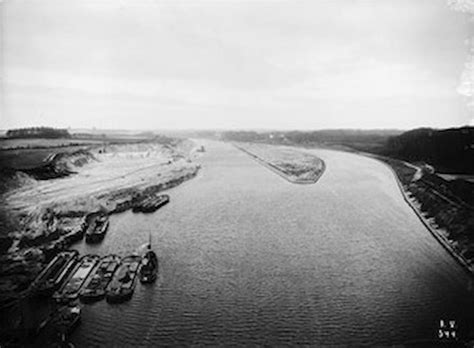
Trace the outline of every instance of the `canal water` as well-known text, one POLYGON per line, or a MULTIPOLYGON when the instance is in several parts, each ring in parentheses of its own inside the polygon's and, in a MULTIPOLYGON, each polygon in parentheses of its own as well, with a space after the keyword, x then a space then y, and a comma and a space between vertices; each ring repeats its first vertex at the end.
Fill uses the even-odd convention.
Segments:
POLYGON ((461 327, 471 320, 468 308, 473 308, 472 295, 467 289, 469 278, 465 272, 428 232, 404 201, 390 170, 375 160, 347 153, 327 150, 314 150, 326 163, 326 171, 315 185, 296 185, 286 181, 229 144, 207 141, 205 154, 197 160, 203 166, 197 177, 169 191, 171 202, 155 213, 146 215, 127 212, 111 217, 111 225, 104 241, 96 246, 80 244, 75 247, 82 253, 127 255, 147 242, 150 233, 160 260, 159 280, 153 285, 138 285, 131 302, 111 306, 104 301, 84 307, 82 323, 71 336, 77 346, 122 346, 266 344, 361 345, 383 345, 437 339, 440 319, 454 319, 461 327))

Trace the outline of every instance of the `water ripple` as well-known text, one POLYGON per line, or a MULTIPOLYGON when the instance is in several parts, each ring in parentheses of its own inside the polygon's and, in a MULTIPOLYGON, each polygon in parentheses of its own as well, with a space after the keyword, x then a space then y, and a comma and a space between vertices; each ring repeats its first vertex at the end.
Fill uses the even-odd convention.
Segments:
POLYGON ((170 191, 171 203, 156 213, 149 215, 126 213, 112 217, 110 231, 102 244, 94 249, 85 244, 78 247, 83 252, 107 253, 120 251, 123 255, 147 241, 150 230, 160 259, 160 275, 156 284, 149 286, 138 285, 130 303, 112 306, 103 302, 85 308, 83 322, 72 337, 77 346, 264 345, 378 345, 398 343, 406 340, 432 337, 437 321, 446 314, 461 316, 467 306, 465 289, 466 275, 427 232, 403 201, 390 171, 376 161, 351 154, 322 150, 317 153, 326 161, 327 169, 318 184, 301 187, 288 183, 226 144, 208 143, 206 156, 202 158, 203 171, 196 179, 170 191))

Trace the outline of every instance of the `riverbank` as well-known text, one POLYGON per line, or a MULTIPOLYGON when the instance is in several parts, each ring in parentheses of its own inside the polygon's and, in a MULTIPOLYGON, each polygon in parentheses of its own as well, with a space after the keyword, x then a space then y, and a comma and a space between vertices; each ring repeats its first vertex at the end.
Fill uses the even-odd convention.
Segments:
POLYGON ((385 164, 393 173, 404 199, 427 229, 444 248, 449 252, 468 273, 474 276, 474 240, 469 225, 474 219, 474 212, 470 206, 461 201, 457 202, 441 193, 436 190, 436 185, 431 181, 435 178, 429 177, 433 174, 426 174, 420 169, 415 169, 414 166, 403 161, 369 154, 365 154, 385 164), (450 220, 446 221, 448 214, 450 220))
MULTIPOLYGON (((370 153, 357 151, 349 148, 339 150, 351 152, 370 157, 382 162, 392 170, 405 200, 428 230, 435 238, 470 274, 474 275, 474 208, 469 201, 464 200, 464 196, 469 196, 469 186, 461 196, 458 193, 463 191, 464 186, 470 183, 454 183, 447 181, 423 167, 399 160, 370 153)), ((247 153, 260 163, 286 179, 291 181, 287 175, 270 161, 264 160, 262 155, 256 155, 257 151, 271 153, 273 152, 267 148, 277 149, 283 146, 257 143, 245 143, 246 147, 235 145, 247 153)), ((273 153, 279 153, 275 149, 273 153)))
POLYGON ((317 182, 324 172, 325 168, 325 162, 321 159, 313 155, 307 154, 288 147, 261 144, 241 143, 234 143, 235 147, 247 154, 257 161, 257 162, 271 170, 288 181, 295 184, 313 184, 317 182))
MULTIPOLYGON (((400 160, 360 151, 347 147, 337 147, 336 150, 350 152, 373 158, 387 165, 393 172, 405 200, 435 239, 458 261, 469 274, 474 275, 474 208, 472 204, 472 195, 470 195, 474 190, 471 183, 461 180, 454 182, 448 181, 431 171, 428 166, 419 166, 400 160), (465 198, 471 197, 471 200, 465 198)), ((315 147, 302 146, 307 150, 315 147)), ((279 145, 265 145, 277 147, 279 145)), ((333 149, 329 145, 327 149, 333 149)), ((258 142, 257 146, 262 145, 258 142)))
POLYGON ((67 154, 60 156, 61 166, 65 166, 70 173, 66 176, 44 180, 36 180, 23 172, 17 172, 8 176, 9 183, 4 186, 5 190, 2 194, 2 224, 1 237, 5 247, 0 256, 0 306, 6 306, 16 301, 28 287, 43 265, 58 252, 67 248, 73 243, 82 239, 87 217, 92 213, 100 211, 110 215, 130 209, 142 198, 176 186, 196 176, 200 168, 193 160, 195 144, 187 140, 177 140, 166 144, 153 142, 114 144, 102 145, 71 156, 67 154))

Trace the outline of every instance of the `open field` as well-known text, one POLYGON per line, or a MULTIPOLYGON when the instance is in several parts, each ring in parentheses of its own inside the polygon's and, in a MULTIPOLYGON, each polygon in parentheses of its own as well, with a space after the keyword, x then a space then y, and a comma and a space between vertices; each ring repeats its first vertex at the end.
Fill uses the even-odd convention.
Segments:
POLYGON ((25 170, 30 169, 44 165, 50 156, 61 153, 71 153, 83 149, 91 149, 102 145, 105 141, 94 139, 58 138, 53 139, 41 138, 16 138, 12 139, 8 138, 0 138, 0 168, 7 168, 13 170, 25 170))
POLYGON ((93 150, 110 145, 148 143, 155 143, 164 145, 178 143, 178 139, 152 134, 146 133, 142 134, 75 134, 70 138, 0 138, 0 168, 7 168, 15 170, 22 170, 34 168, 45 164, 45 160, 49 158, 51 155, 63 153, 71 153, 80 150, 93 150))
POLYGON ((66 138, 50 139, 36 138, 20 139, 0 138, 0 150, 13 149, 42 148, 60 147, 78 145, 84 145, 99 144, 104 142, 100 140, 90 139, 66 138))
POLYGON ((81 146, 53 147, 49 147, 28 149, 18 149, 0 150, 0 167, 8 168, 16 170, 22 170, 34 168, 43 165, 48 157, 54 154, 61 153, 69 153, 90 147, 90 146, 83 145, 81 146))

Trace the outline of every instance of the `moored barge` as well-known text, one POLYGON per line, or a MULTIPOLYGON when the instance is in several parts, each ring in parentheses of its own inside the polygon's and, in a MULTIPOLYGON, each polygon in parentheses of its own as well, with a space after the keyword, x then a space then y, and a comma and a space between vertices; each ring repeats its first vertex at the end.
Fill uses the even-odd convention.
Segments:
POLYGON ((109 219, 107 214, 103 213, 98 213, 90 218, 85 235, 85 239, 87 243, 96 243, 103 240, 109 226, 109 219))
POLYGON ((119 268, 116 272, 112 280, 109 284, 107 288, 106 294, 106 298, 107 302, 112 303, 118 303, 123 302, 128 300, 132 297, 136 283, 137 274, 138 274, 141 262, 141 257, 137 255, 133 255, 122 258, 122 262, 119 268))
POLYGON ((35 279, 32 284, 32 289, 33 293, 42 296, 50 296, 58 289, 59 289, 75 266, 78 258, 78 252, 74 250, 75 251, 67 251, 61 252, 53 258, 40 274, 35 279))
POLYGON ((86 255, 81 258, 76 266, 67 282, 53 295, 54 299, 58 302, 68 302, 77 299, 81 288, 89 275, 90 275, 97 263, 100 256, 94 255, 86 255))
POLYGON ((141 212, 146 213, 153 212, 160 208, 169 202, 170 199, 169 195, 164 194, 162 195, 153 195, 142 200, 135 205, 132 209, 133 212, 141 212))
POLYGON ((112 279, 115 272, 120 264, 120 257, 113 255, 109 255, 104 257, 100 260, 98 265, 93 272, 86 282, 84 286, 80 292, 79 296, 82 302, 88 303, 101 300, 105 297, 106 289, 108 285, 112 279))

